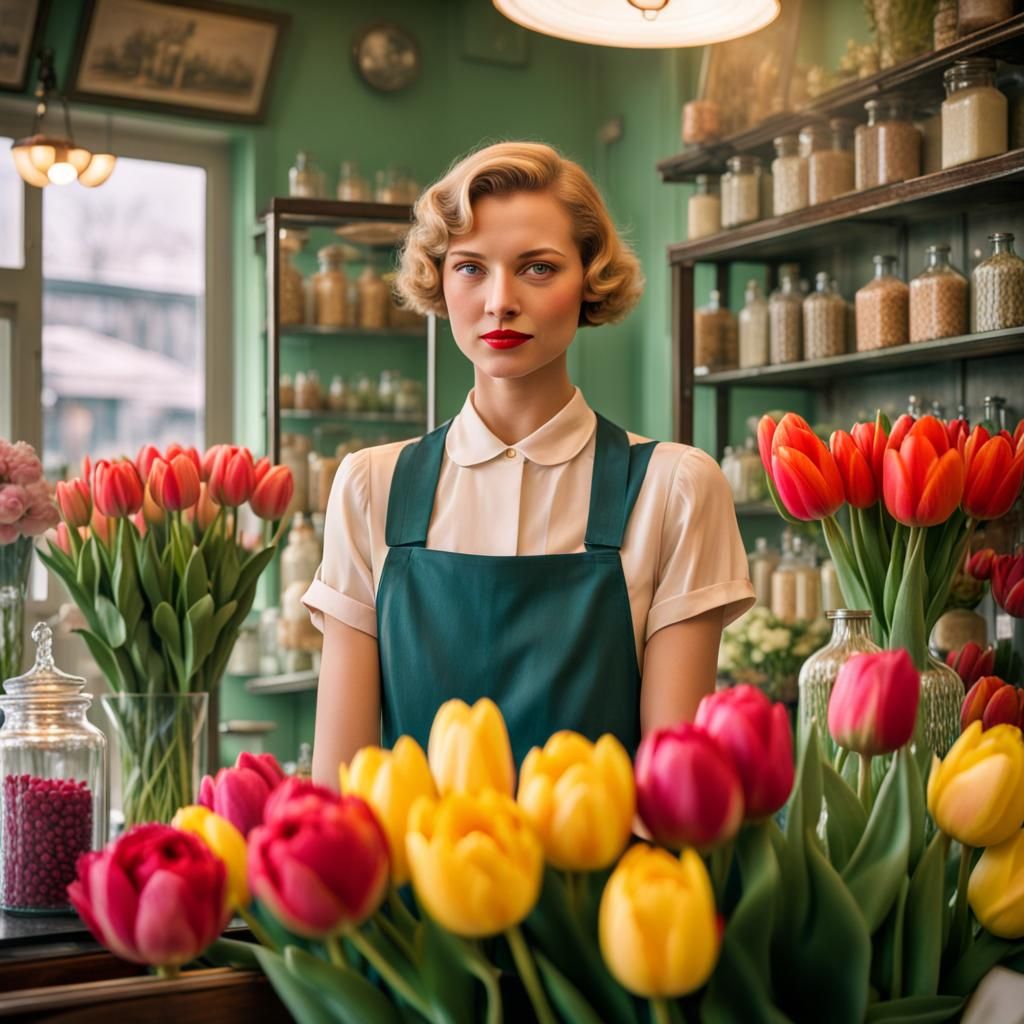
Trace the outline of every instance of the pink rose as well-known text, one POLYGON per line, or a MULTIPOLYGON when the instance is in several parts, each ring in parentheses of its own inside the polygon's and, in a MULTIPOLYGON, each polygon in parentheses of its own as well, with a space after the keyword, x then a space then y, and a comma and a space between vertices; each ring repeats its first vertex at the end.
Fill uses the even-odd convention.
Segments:
POLYGON ((42 476, 42 465, 31 445, 24 442, 18 442, 13 445, 7 460, 7 474, 11 482, 22 485, 32 484, 40 480, 42 476))
POLYGON ((16 484, 0 485, 0 526, 16 524, 23 515, 26 507, 26 497, 24 488, 16 484))

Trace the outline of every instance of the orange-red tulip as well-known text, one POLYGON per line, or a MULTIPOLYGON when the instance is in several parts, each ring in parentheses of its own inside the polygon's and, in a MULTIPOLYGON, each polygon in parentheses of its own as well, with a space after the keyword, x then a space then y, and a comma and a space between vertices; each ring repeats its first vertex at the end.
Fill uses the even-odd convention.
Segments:
POLYGON ((221 505, 236 507, 247 502, 252 494, 254 483, 254 467, 251 453, 247 448, 230 445, 221 445, 213 464, 208 481, 211 499, 221 505))
POLYGON ((200 456, 197 450, 194 446, 183 446, 177 443, 173 443, 168 446, 163 456, 164 460, 170 464, 177 455, 182 455, 188 458, 194 466, 198 474, 201 474, 202 465, 200 456))
POLYGON ((982 721, 988 704, 996 692, 1005 685, 1004 680, 994 675, 981 676, 970 688, 964 698, 961 708, 961 731, 965 730, 973 721, 982 721))
POLYGON ((1013 434, 1013 442, 1015 450, 1019 450, 1024 442, 1024 419, 1021 419, 1017 424, 1013 434))
POLYGON ((955 670, 961 678, 966 688, 972 687, 977 680, 984 676, 991 675, 994 669, 995 656, 996 652, 994 645, 983 648, 974 641, 969 641, 960 648, 950 651, 947 656, 947 664, 955 670))
POLYGON ((283 465, 277 465, 267 471, 255 488, 250 499, 250 506, 255 514, 263 519, 272 521, 280 519, 283 515, 292 499, 294 492, 294 480, 290 469, 283 465))
POLYGON ((968 559, 965 566, 967 574, 979 581, 991 580, 993 567, 996 554, 993 548, 983 548, 973 553, 968 559))
POLYGON ((773 436, 777 427, 775 420, 770 415, 763 415, 758 424, 757 437, 759 452, 764 470, 769 477, 774 482, 771 458, 773 436))
POLYGON ((94 507, 92 516, 90 520, 90 528, 91 534, 107 547, 111 545, 114 533, 114 524, 111 519, 103 515, 98 509, 94 507))
POLYGON ((154 461, 162 456, 157 447, 151 444, 141 446, 135 460, 135 464, 141 478, 144 482, 148 480, 150 470, 154 461))
POLYGON ((886 444, 886 448, 899 449, 903 441, 916 422, 914 418, 908 414, 902 414, 895 422, 892 426, 886 444))
POLYGON ((880 413, 874 422, 862 422, 854 425, 851 432, 853 440, 866 459, 871 469, 880 498, 882 480, 884 453, 889 440, 880 413))
POLYGON ((997 604, 1013 618, 1024 618, 1024 551, 1016 555, 1000 555, 993 560, 992 575, 992 594, 997 604))
POLYGON ((56 530, 55 545, 65 554, 70 556, 72 553, 69 530, 67 524, 63 521, 57 524, 56 530))
POLYGON ((885 454, 883 468, 883 495, 886 507, 895 520, 907 526, 916 527, 932 526, 947 521, 961 501, 964 485, 964 462, 959 452, 950 448, 946 428, 932 416, 925 416, 913 423, 898 447, 892 446, 892 435, 885 454))
POLYGON ((254 487, 260 483, 270 470, 272 468, 272 464, 270 460, 267 456, 263 456, 254 463, 254 487))
POLYGON ((955 448, 962 452, 965 443, 970 433, 970 428, 965 418, 959 418, 950 421, 946 424, 950 447, 955 448))
POLYGON ((200 458, 200 475, 202 482, 208 482, 216 459, 222 448, 227 446, 217 444, 210 447, 200 458))
POLYGON ((103 459, 97 463, 94 469, 93 495, 96 508, 104 516, 115 518, 131 516, 143 506, 143 482, 134 463, 126 458, 111 462, 103 459))
POLYGON ((200 492, 199 472, 191 459, 186 454, 176 454, 169 463, 161 458, 156 459, 151 467, 147 490, 151 491, 153 499, 159 506, 167 511, 178 511, 195 505, 198 500, 200 492))
POLYGON ((845 501, 843 482, 833 456, 801 416, 788 412, 775 428, 771 441, 772 476, 780 499, 787 510, 796 518, 807 521, 818 520, 833 515, 845 501))
POLYGON ((1021 691, 1013 685, 1003 684, 991 697, 986 705, 982 719, 982 729, 986 730, 998 724, 1005 724, 1019 726, 1021 717, 1021 691))
POLYGON ((77 478, 70 481, 61 481, 56 484, 56 499, 63 519, 69 526, 76 527, 88 526, 92 512, 92 495, 88 484, 84 479, 77 478))
POLYGON ((879 487, 868 460, 851 435, 844 430, 836 430, 830 438, 830 449, 842 480, 846 501, 855 508, 864 509, 871 507, 879 500, 879 487))
POLYGON ((1024 448, 1015 453, 1012 440, 1002 434, 990 437, 987 430, 979 425, 974 428, 964 446, 965 483, 962 504, 964 512, 973 519, 980 520, 998 519, 1005 516, 1014 503, 1024 482, 1024 448))

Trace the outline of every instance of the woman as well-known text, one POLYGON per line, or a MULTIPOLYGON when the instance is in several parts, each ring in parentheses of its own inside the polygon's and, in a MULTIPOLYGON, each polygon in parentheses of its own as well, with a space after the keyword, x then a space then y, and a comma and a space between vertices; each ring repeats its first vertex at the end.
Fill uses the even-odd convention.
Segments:
POLYGON ((714 460, 697 448, 630 435, 593 413, 569 378, 566 355, 579 328, 622 320, 639 299, 643 283, 636 258, 618 236, 599 194, 584 170, 543 144, 505 143, 484 148, 461 161, 417 200, 397 283, 411 308, 448 317, 457 346, 474 365, 474 387, 455 419, 423 438, 365 449, 345 458, 334 481, 327 511, 323 564, 303 600, 324 635, 314 746, 314 776, 322 783, 337 786, 337 766, 366 744, 390 745, 405 732, 425 746, 434 712, 445 699, 493 697, 506 716, 516 761, 558 729, 573 728, 592 738, 611 730, 632 753, 643 731, 692 717, 700 698, 713 688, 722 627, 754 603, 728 485, 714 460))

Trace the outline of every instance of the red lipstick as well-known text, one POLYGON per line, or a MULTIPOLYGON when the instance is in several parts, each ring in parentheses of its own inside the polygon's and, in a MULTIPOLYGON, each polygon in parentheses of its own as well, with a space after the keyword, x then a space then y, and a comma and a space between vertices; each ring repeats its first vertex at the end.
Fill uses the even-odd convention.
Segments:
POLYGON ((531 339, 534 336, 511 330, 503 329, 489 332, 481 336, 481 339, 494 349, 510 349, 518 346, 531 339))

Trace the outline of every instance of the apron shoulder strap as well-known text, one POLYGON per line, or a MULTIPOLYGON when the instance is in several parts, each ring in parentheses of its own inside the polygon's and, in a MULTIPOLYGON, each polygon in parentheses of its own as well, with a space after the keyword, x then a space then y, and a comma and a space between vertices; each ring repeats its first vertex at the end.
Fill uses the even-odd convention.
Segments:
POLYGON ((425 546, 437 482, 444 453, 446 436, 453 421, 449 420, 416 442, 405 447, 400 453, 393 476, 388 498, 385 533, 385 542, 388 547, 407 546, 425 546))

